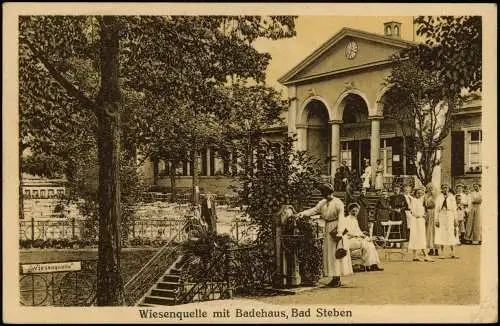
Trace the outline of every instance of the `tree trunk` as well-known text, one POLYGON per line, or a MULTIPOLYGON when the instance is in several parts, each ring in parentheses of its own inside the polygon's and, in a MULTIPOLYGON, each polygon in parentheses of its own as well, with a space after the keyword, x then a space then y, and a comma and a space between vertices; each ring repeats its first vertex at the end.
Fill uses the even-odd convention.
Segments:
POLYGON ((159 172, 159 159, 155 157, 155 158, 152 159, 153 171, 153 184, 156 185, 158 184, 159 172))
MULTIPOLYGON (((197 150, 193 150, 191 154, 192 156, 193 171, 192 180, 192 188, 193 200, 193 204, 196 205, 199 203, 199 172, 200 174, 198 163, 198 154, 197 150)), ((193 147, 196 149, 196 146, 193 147)))
POLYGON ((105 15, 101 22, 101 87, 96 102, 100 110, 98 114, 98 147, 99 169, 99 233, 97 279, 97 306, 116 306, 124 304, 123 287, 120 271, 120 201, 120 118, 121 94, 118 81, 119 63, 118 57, 119 53, 119 27, 115 17, 105 15))
POLYGON ((171 161, 171 166, 169 170, 170 181, 171 187, 171 200, 174 201, 175 201, 177 189, 176 188, 176 171, 178 164, 178 162, 174 160, 171 161))

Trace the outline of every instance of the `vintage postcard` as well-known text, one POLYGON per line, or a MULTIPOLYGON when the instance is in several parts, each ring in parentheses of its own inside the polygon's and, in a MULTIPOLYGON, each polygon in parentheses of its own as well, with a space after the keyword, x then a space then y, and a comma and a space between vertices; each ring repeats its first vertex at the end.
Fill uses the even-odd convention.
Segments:
POLYGON ((498 320, 497 179, 497 20, 495 4, 390 4, 118 3, 5 3, 3 7, 3 305, 5 323, 327 323, 484 323, 498 320))

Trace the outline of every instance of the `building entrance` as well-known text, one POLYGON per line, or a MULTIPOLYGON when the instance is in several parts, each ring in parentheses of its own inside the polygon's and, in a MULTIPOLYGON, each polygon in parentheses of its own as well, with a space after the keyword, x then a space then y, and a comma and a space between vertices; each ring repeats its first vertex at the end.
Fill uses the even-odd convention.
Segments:
POLYGON ((365 167, 364 162, 370 159, 370 140, 368 139, 361 140, 341 141, 341 162, 345 161, 349 167, 351 171, 355 170, 360 176, 364 171, 365 167))

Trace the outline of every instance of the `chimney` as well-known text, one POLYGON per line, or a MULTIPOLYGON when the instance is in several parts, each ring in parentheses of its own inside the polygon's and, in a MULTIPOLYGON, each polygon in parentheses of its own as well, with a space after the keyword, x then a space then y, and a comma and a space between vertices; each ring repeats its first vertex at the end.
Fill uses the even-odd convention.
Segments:
POLYGON ((393 21, 389 22, 384 23, 384 35, 388 37, 395 38, 401 38, 401 23, 393 21))

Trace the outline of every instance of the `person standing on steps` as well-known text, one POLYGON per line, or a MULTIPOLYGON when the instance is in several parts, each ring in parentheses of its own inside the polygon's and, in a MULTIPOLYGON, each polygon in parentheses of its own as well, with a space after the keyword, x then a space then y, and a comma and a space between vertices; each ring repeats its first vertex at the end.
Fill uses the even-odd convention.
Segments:
POLYGON ((375 190, 380 190, 384 189, 384 182, 383 178, 384 168, 381 162, 381 160, 378 160, 376 161, 377 165, 375 173, 376 173, 375 182, 375 190))
POLYGON ((362 188, 359 196, 357 200, 357 202, 359 205, 358 222, 360 229, 364 232, 369 232, 370 234, 370 230, 374 227, 370 228, 370 223, 374 223, 369 221, 369 214, 368 210, 370 206, 370 204, 366 196, 367 193, 366 188, 362 188))
POLYGON ((352 263, 349 249, 344 247, 347 251, 347 255, 339 260, 335 256, 335 252, 339 243, 345 246, 346 228, 346 219, 344 215, 344 205, 341 200, 333 196, 334 190, 330 183, 323 183, 318 188, 323 198, 316 206, 298 213, 298 217, 307 216, 311 216, 319 214, 325 222, 323 244, 323 271, 325 276, 332 278, 328 286, 331 287, 341 287, 341 276, 353 275, 352 263))

